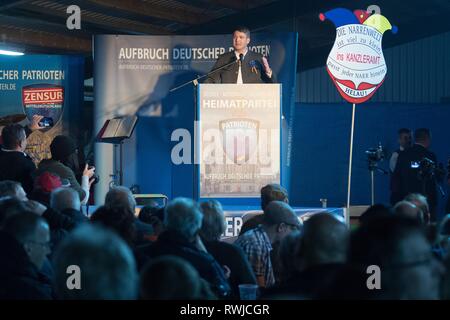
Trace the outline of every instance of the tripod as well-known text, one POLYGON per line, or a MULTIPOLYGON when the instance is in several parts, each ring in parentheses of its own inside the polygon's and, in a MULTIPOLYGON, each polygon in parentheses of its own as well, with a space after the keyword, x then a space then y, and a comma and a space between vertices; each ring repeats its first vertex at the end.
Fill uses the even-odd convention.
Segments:
POLYGON ((379 167, 378 166, 378 160, 370 159, 369 157, 368 161, 369 165, 368 164, 368 168, 370 172, 371 182, 370 181, 371 187, 371 205, 373 206, 375 203, 375 193, 374 186, 375 181, 374 171, 376 170, 386 175, 389 172, 384 169, 379 167))

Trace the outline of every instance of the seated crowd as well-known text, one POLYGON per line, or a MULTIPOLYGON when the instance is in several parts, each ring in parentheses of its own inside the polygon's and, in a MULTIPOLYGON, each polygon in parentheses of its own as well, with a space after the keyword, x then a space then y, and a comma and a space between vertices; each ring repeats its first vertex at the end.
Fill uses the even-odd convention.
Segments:
MULTIPOLYGON (((286 190, 279 185, 271 184, 261 188, 261 213, 246 220, 237 239, 223 239, 225 228, 224 210, 218 201, 212 200, 199 203, 187 198, 175 198, 164 207, 154 205, 144 206, 136 217, 136 202, 130 190, 122 186, 110 188, 101 207, 88 217, 80 208, 87 201, 93 170, 87 167, 78 178, 68 162, 73 156, 74 148, 68 138, 55 138, 57 143, 52 146, 52 161, 37 169, 27 164, 25 173, 17 169, 0 176, 0 299, 190 299, 240 299, 239 284, 253 284, 259 286, 258 299, 450 299, 450 259, 449 251, 450 216, 445 216, 438 225, 430 223, 427 199, 419 194, 411 194, 394 206, 374 205, 364 212, 356 226, 347 226, 341 217, 327 212, 316 213, 302 222, 290 205, 286 190), (382 272, 378 280, 373 270, 382 272)), ((16 127, 16 141, 4 139, 5 153, 23 152, 25 133, 16 127)), ((25 155, 13 155, 25 163, 25 155)), ((0 154, 0 163, 2 158, 11 154, 0 154)))

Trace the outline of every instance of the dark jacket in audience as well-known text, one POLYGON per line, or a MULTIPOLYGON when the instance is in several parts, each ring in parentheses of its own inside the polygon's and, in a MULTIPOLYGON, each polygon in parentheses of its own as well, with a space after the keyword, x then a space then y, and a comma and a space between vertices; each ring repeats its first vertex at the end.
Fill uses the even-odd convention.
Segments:
POLYGON ((218 241, 214 241, 206 242, 205 240, 204 244, 207 250, 217 261, 221 266, 225 265, 229 268, 231 272, 229 280, 232 290, 232 297, 238 299, 239 297, 239 284, 256 284, 256 278, 250 265, 244 253, 241 248, 229 243, 218 241))
POLYGON ((231 290, 228 281, 225 276, 222 268, 214 258, 209 254, 199 250, 183 236, 177 232, 168 229, 161 234, 156 242, 141 248, 142 252, 151 258, 167 255, 174 255, 182 258, 189 262, 198 272, 201 277, 210 283, 212 289, 221 297, 225 297, 229 296, 231 290))
POLYGON ((54 210, 51 208, 47 208, 47 210, 43 213, 42 217, 47 221, 51 230, 62 229, 69 231, 73 229, 77 224, 77 223, 73 218, 68 215, 66 215, 54 210))
POLYGON ((80 197, 80 201, 84 199, 86 194, 77 180, 74 173, 71 169, 60 162, 52 159, 44 159, 39 163, 37 171, 35 176, 38 176, 46 171, 54 174, 58 176, 62 179, 67 179, 69 182, 71 187, 77 191, 80 197))
POLYGON ((318 294, 332 283, 339 272, 344 269, 345 264, 333 263, 331 264, 325 264, 313 266, 300 272, 296 272, 284 282, 274 287, 265 290, 262 297, 263 299, 282 298, 291 298, 312 299, 317 298, 318 294))
POLYGON ((22 152, 18 151, 4 151, 0 149, 0 181, 6 180, 10 180, 20 182, 22 186, 27 193, 31 193, 33 189, 33 174, 36 170, 35 165, 29 156, 22 152))
MULTIPOLYGON (((60 211, 60 213, 64 216, 69 217, 73 222, 76 225, 86 222, 90 221, 89 220, 86 215, 84 215, 80 210, 70 209, 72 208, 67 208, 65 209, 60 211)), ((69 225, 70 227, 70 223, 69 221, 69 225)))
POLYGON ((50 279, 40 273, 30 260, 24 249, 18 241, 11 236, 5 233, 0 231, 0 299, 18 299, 23 300, 34 299, 53 299, 50 279))

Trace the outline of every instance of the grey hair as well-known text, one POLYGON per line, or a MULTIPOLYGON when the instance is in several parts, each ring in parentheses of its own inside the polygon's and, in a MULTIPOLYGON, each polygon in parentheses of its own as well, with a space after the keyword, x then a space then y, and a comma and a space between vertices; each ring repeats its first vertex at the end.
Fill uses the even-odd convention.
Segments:
POLYGON ((225 220, 222 206, 219 201, 215 200, 209 200, 200 204, 201 211, 203 212, 203 219, 202 226, 200 231, 200 235, 207 241, 212 241, 219 240, 221 236, 225 230, 225 220))
POLYGON ((105 197, 105 207, 111 207, 124 206, 129 208, 133 213, 135 212, 136 202, 129 188, 122 186, 117 186, 110 189, 107 193, 105 197))
POLYGON ((19 188, 22 187, 21 183, 16 181, 6 180, 2 180, 4 181, 0 181, 0 197, 11 196, 15 197, 17 193, 19 188))
POLYGON ((58 211, 60 211, 68 208, 76 210, 80 210, 81 205, 79 196, 77 191, 72 188, 68 187, 61 187, 52 191, 50 197, 50 207, 58 211))
POLYGON ((55 289, 59 298, 66 299, 82 299, 123 300, 136 299, 138 290, 138 274, 133 254, 128 246, 119 236, 104 228, 96 225, 86 224, 77 228, 63 240, 55 253, 54 260, 54 273, 55 289), (69 277, 68 272, 70 265, 79 267, 81 277, 80 282, 82 290, 72 290, 68 289, 69 277))
POLYGON ((191 238, 196 235, 200 228, 201 228, 203 215, 195 201, 189 199, 180 197, 173 200, 169 203, 165 209, 164 222, 166 228, 172 230, 176 231, 180 233, 186 237, 191 238))

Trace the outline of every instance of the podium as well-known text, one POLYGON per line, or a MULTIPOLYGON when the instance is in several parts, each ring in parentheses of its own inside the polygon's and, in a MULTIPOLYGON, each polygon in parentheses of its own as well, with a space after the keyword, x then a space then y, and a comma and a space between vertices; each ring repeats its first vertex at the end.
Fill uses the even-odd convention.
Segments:
POLYGON ((197 165, 197 174, 193 176, 199 180, 194 182, 199 199, 204 198, 259 198, 261 188, 265 185, 271 183, 281 184, 281 84, 200 84, 197 89, 197 128, 196 147, 194 160, 197 165))
MULTIPOLYGON (((130 138, 133 132, 137 122, 138 118, 137 116, 125 116, 123 117, 117 117, 112 119, 106 120, 103 126, 97 135, 96 142, 105 143, 110 143, 114 145, 115 151, 118 147, 119 151, 119 168, 118 172, 119 180, 119 185, 123 185, 123 144, 126 139, 130 138)), ((114 163, 116 163, 116 152, 114 152, 114 163)), ((117 175, 118 174, 114 173, 115 181, 117 180, 117 175)))

